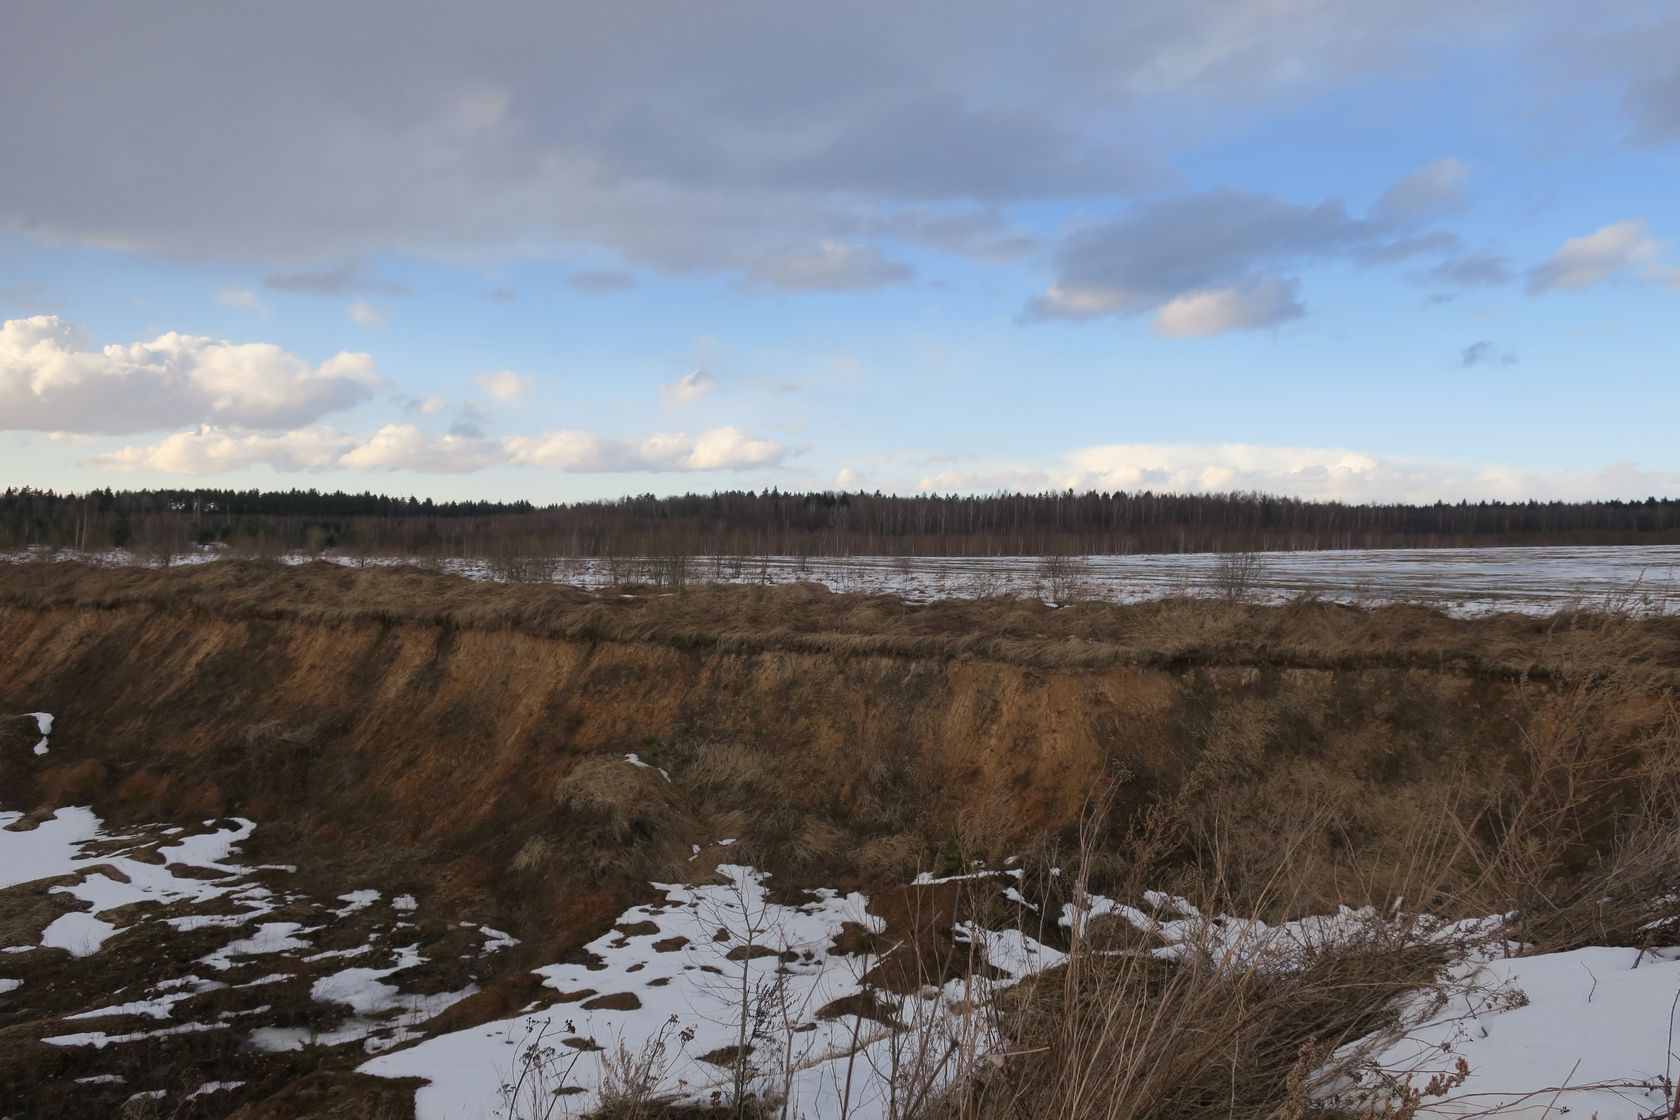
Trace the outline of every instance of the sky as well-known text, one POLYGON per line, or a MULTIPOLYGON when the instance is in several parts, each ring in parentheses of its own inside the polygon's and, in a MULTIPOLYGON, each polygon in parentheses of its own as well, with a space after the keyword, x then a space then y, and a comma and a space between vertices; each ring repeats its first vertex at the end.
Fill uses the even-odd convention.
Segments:
POLYGON ((1680 4, 1639 0, 1588 6, 1564 0, 1278 0, 832 5, 749 3, 151 3, 86 2, 11 7, 0 65, 0 486, 299 488, 546 502, 722 489, 1263 491, 1353 501, 1680 497, 1680 4))

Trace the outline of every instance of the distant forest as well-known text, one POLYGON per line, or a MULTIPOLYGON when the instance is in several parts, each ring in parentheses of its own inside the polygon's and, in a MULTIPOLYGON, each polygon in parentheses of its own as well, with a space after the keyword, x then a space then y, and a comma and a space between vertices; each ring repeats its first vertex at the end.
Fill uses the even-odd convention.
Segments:
POLYGON ((1680 543, 1680 499, 1583 502, 1345 504, 1248 493, 1209 494, 1061 492, 1026 494, 890 496, 877 493, 738 491, 660 498, 651 495, 541 506, 526 502, 439 502, 366 493, 233 490, 96 490, 83 495, 10 487, 0 498, 0 551, 42 546, 91 550, 121 548, 164 556, 215 542, 254 556, 301 550, 421 556, 898 555, 1064 555, 1570 544, 1680 543))

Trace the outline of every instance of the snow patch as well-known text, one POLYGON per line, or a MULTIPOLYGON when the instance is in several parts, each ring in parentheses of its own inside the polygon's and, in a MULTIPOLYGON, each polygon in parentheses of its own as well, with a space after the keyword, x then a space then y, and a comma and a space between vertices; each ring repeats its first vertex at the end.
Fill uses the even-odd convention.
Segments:
POLYGON ((636 753, 630 753, 625 755, 625 761, 634 766, 645 769, 656 770, 668 784, 671 780, 669 774, 665 769, 652 766, 652 765, 641 760, 636 753))
POLYGON ((49 738, 52 730, 54 719, 52 714, 44 712, 30 713, 36 722, 40 738, 33 748, 34 755, 41 756, 49 753, 49 738))

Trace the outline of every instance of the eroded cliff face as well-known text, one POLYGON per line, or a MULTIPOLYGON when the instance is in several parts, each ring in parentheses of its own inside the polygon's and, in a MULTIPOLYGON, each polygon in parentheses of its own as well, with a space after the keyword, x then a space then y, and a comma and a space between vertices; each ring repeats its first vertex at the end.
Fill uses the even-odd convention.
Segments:
MULTIPOLYGON (((0 713, 52 710, 59 722, 48 756, 8 749, 0 766, 4 802, 16 809, 87 804, 116 819, 155 820, 241 815, 263 822, 277 859, 293 844, 361 860, 423 858, 438 874, 432 890, 495 893, 516 854, 540 837, 573 889, 590 877, 566 864, 571 842, 643 846, 652 864, 712 839, 714 829, 777 822, 793 849, 836 845, 842 870, 868 873, 843 858, 866 844, 893 839, 898 859, 933 858, 944 839, 965 828, 998 846, 1075 826, 1094 789, 1119 775, 1122 810, 1148 805, 1193 772, 1236 787, 1300 776, 1290 788, 1304 796, 1333 778, 1369 811, 1450 769, 1496 770, 1557 689, 1558 643, 1534 629, 1531 672, 1520 669, 1524 623, 1487 624, 1487 658, 1475 658, 1475 625, 1416 617, 1389 623, 1411 641, 1321 636, 1359 613, 1320 607, 1292 621, 1263 608, 1218 630, 1186 604, 1181 649, 1147 645, 1148 630, 1119 608, 1086 620, 1031 604, 1005 605, 1001 620, 888 618, 893 606, 798 589, 701 592, 689 604, 641 604, 541 589, 500 589, 422 573, 234 568, 120 575, 18 568, 0 572, 0 713), (657 789, 646 767, 590 778, 657 801, 665 821, 594 820, 566 785, 584 763, 633 755, 672 776, 657 789), (520 612, 471 616, 447 605, 516 595, 520 612), (1009 642, 976 652, 974 630, 992 640, 1009 642)), ((1626 654, 1657 673, 1661 656, 1626 654)))

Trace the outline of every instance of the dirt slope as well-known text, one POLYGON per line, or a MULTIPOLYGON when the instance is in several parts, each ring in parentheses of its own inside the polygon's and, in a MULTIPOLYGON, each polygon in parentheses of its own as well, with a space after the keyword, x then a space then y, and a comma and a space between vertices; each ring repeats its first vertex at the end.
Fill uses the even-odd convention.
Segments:
POLYGON ((45 759, 9 748, 0 764, 7 803, 27 807, 89 802, 120 820, 242 814, 261 821, 277 856, 290 844, 408 874, 428 893, 512 896, 538 914, 611 872, 639 875, 729 827, 799 863, 867 874, 871 859, 931 859, 953 831, 984 832, 994 846, 1074 824, 1092 788, 1105 774, 1129 773, 1122 801, 1143 806, 1199 766, 1237 784, 1276 777, 1306 761, 1383 799, 1450 766, 1494 766, 1557 689, 1611 669, 1648 681, 1653 696, 1671 687, 1680 644, 1674 622, 1624 624, 1610 641, 1588 622, 1506 618, 1464 623, 1407 607, 1372 613, 1319 604, 1267 609, 1192 602, 1052 609, 1019 600, 916 606, 801 587, 706 589, 679 596, 590 596, 563 588, 485 585, 421 571, 222 564, 165 571, 101 570, 69 565, 0 566, 0 713, 51 710, 60 721, 45 759), (516 857, 539 863, 544 843, 568 866, 526 891, 509 877, 516 857), (673 774, 674 784, 630 765, 599 768, 630 753, 673 774))

